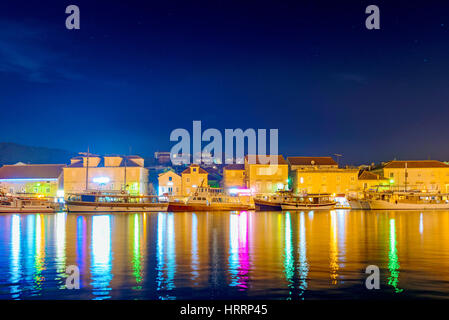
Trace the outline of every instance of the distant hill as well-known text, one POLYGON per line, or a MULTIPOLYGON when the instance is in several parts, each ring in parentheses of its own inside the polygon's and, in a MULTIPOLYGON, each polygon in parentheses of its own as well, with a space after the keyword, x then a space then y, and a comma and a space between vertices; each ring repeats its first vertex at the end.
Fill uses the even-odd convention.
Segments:
POLYGON ((36 147, 28 146, 12 143, 8 143, 0 142, 0 165, 9 164, 14 164, 18 162, 22 162, 28 164, 68 164, 71 157, 76 156, 76 153, 71 152, 64 150, 58 149, 54 149, 42 147, 36 147))

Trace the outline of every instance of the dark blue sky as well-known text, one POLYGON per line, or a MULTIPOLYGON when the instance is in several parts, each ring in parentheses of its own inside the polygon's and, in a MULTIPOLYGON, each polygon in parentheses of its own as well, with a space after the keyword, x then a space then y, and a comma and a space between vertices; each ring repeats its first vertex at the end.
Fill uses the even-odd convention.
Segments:
POLYGON ((169 141, 170 132, 176 128, 191 128, 193 120, 202 120, 204 128, 279 128, 280 151, 285 155, 319 155, 343 154, 342 163, 367 163, 381 160, 413 158, 449 160, 449 5, 435 1, 367 1, 189 1, 78 1, 19 1, 4 0, 0 5, 0 141, 81 151, 89 146, 96 153, 126 153, 131 145, 133 153, 149 155, 158 150, 169 150, 174 143, 169 141), (365 7, 370 4, 379 5, 381 15, 381 30, 368 31, 365 27, 365 7), (65 30, 65 6, 77 4, 81 11, 81 30, 65 30))

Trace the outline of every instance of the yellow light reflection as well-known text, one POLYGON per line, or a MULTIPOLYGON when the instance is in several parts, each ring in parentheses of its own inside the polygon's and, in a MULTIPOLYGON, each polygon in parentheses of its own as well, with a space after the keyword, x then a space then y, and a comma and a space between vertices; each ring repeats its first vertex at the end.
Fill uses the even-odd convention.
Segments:
POLYGON ((335 285, 337 284, 338 272, 339 268, 338 261, 338 237, 337 232, 338 232, 336 212, 331 210, 330 215, 331 220, 330 231, 330 274, 331 282, 334 286, 335 285))
POLYGON ((42 284, 45 279, 42 273, 45 269, 45 227, 44 220, 39 213, 36 217, 36 226, 35 245, 35 249, 34 270, 35 268, 34 277, 34 290, 42 290, 42 284))

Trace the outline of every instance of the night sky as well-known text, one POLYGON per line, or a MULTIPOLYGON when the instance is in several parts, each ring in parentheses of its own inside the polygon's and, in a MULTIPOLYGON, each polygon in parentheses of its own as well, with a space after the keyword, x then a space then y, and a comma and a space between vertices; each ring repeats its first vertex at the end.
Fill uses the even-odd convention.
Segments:
POLYGON ((193 120, 202 120, 203 129, 248 128, 279 128, 279 151, 285 155, 323 156, 343 153, 342 163, 355 164, 394 159, 430 159, 449 160, 449 3, 433 1, 291 1, 221 1, 215 0, 151 1, 22 1, 4 0, 0 5, 0 141, 81 151, 90 146, 91 151, 102 154, 125 153, 132 147, 132 153, 149 156, 155 151, 169 151, 174 142, 169 141, 170 132, 177 128, 191 129, 193 120), (79 5, 81 13, 81 30, 65 29, 65 7, 71 4, 79 5), (380 7, 381 30, 365 29, 365 9, 371 3, 380 7))

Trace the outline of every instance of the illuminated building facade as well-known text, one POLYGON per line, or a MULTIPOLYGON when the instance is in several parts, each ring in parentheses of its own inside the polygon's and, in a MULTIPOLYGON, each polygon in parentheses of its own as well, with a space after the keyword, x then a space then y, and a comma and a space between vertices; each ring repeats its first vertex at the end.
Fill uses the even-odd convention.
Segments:
POLYGON ((245 165, 243 164, 230 164, 223 168, 223 186, 225 189, 236 188, 246 188, 245 175, 245 165))
POLYGON ((182 175, 182 196, 189 196, 193 192, 194 192, 196 188, 201 186, 206 187, 208 186, 208 172, 200 167, 200 166, 196 164, 192 164, 182 172, 181 177, 182 175))
POLYGON ((131 194, 146 194, 148 191, 148 170, 144 166, 144 159, 138 156, 117 156, 119 155, 106 156, 90 155, 89 157, 85 156, 76 157, 71 159, 71 164, 64 168, 64 188, 65 194, 71 193, 82 192, 86 190, 107 190, 112 191, 127 190, 131 194))
POLYGON ((165 194, 173 196, 177 196, 181 195, 182 190, 182 181, 181 177, 172 170, 168 170, 168 171, 162 173, 158 175, 158 195, 161 196, 165 195, 165 194))
POLYGON ((14 194, 21 193, 33 194, 45 196, 60 196, 62 191, 63 181, 63 168, 67 165, 59 164, 27 164, 19 163, 14 165, 5 165, 0 168, 0 190, 2 190, 6 193, 14 194))
POLYGON ((279 190, 284 190, 288 188, 288 165, 282 155, 277 155, 277 164, 262 164, 257 157, 253 156, 256 158, 255 163, 249 163, 247 155, 245 158, 245 176, 247 188, 251 189, 253 193, 264 194, 268 194, 273 193, 279 190))
POLYGON ((330 157, 288 157, 287 160, 290 166, 290 174, 292 181, 292 188, 295 193, 326 193, 338 195, 345 195, 350 192, 357 191, 358 185, 358 176, 359 170, 356 168, 339 168, 337 163, 330 157))
POLYGON ((449 192, 449 164, 435 160, 402 161, 394 160, 386 163, 383 167, 373 170, 373 172, 378 173, 388 180, 391 186, 409 190, 416 190, 436 192, 440 192, 444 193, 449 192))

